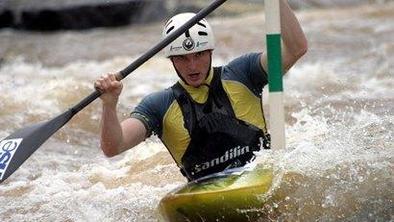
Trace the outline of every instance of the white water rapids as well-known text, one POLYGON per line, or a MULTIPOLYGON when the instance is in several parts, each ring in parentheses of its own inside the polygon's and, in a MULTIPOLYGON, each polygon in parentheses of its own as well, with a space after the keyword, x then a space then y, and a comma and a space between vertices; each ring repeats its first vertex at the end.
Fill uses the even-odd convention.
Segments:
MULTIPOLYGON (((387 2, 382 4, 296 11, 309 42, 309 52, 289 71, 284 80, 285 89, 287 149, 264 152, 258 160, 273 167, 277 175, 277 185, 270 191, 283 199, 272 198, 261 210, 267 213, 272 220, 287 221, 394 221, 394 215, 394 130, 394 2, 387 2)), ((101 106, 99 101, 95 101, 80 113, 41 147, 10 177, 0 185, 0 221, 157 221, 156 207, 160 199, 168 192, 185 182, 166 150, 156 137, 151 139, 117 157, 109 159, 104 156, 99 147, 99 122, 101 106)), ((101 74, 122 69, 160 40, 161 24, 153 24, 146 27, 134 26, 109 29, 96 29, 78 32, 66 31, 45 34, 10 30, 0 30, 0 138, 4 138, 14 131, 27 125, 52 118, 78 102, 92 91, 93 81, 101 74)), ((217 36, 218 47, 215 51, 214 64, 221 64, 242 53, 263 50, 265 46, 264 13, 254 13, 225 18, 210 18, 217 36)), ((171 86, 177 78, 169 62, 160 53, 124 80, 124 88, 119 107, 119 115, 123 120, 144 95, 171 86)), ((263 106, 268 107, 266 91, 263 106)))

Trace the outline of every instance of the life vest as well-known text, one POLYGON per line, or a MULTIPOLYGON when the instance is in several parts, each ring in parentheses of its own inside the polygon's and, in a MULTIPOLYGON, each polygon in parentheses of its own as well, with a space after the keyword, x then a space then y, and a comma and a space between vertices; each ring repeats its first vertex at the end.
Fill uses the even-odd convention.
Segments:
POLYGON ((269 135, 264 133, 261 129, 244 121, 237 119, 228 97, 223 87, 221 79, 221 67, 215 67, 212 80, 209 88, 207 101, 202 104, 195 102, 179 82, 172 86, 173 92, 182 112, 185 124, 184 127, 188 130, 191 140, 184 154, 181 159, 181 171, 189 180, 194 180, 210 174, 220 172, 226 169, 243 166, 255 158, 254 152, 259 151, 261 146, 269 150, 270 142, 269 135))

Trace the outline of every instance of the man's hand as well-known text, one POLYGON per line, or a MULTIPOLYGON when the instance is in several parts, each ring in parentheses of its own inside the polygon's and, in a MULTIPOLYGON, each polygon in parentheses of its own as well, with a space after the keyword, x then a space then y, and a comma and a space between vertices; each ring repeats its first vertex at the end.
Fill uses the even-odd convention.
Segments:
POLYGON ((102 94, 100 97, 103 103, 103 105, 116 105, 118 101, 119 96, 121 93, 123 86, 121 82, 116 79, 116 74, 112 73, 110 73, 100 77, 100 78, 95 81, 94 86, 97 90, 99 90, 102 94))

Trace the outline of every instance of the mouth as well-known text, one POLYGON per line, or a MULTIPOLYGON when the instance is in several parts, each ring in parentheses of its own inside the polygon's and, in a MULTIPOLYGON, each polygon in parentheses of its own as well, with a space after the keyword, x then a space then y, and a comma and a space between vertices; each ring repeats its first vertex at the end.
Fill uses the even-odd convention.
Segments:
POLYGON ((195 81, 199 79, 200 75, 200 73, 191 73, 193 74, 189 74, 188 76, 190 80, 195 81))

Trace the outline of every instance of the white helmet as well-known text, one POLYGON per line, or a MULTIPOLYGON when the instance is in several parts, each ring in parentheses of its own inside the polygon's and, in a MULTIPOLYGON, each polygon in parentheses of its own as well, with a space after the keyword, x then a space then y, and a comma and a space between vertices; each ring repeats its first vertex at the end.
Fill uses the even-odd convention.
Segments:
MULTIPOLYGON (((171 43, 165 48, 165 56, 168 57, 178 55, 182 55, 214 49, 214 38, 212 30, 210 26, 206 20, 202 19, 192 27, 179 37, 171 43)), ((163 39, 172 33, 172 32, 180 27, 197 14, 193 13, 181 13, 169 19, 164 28, 163 33, 163 39)))

